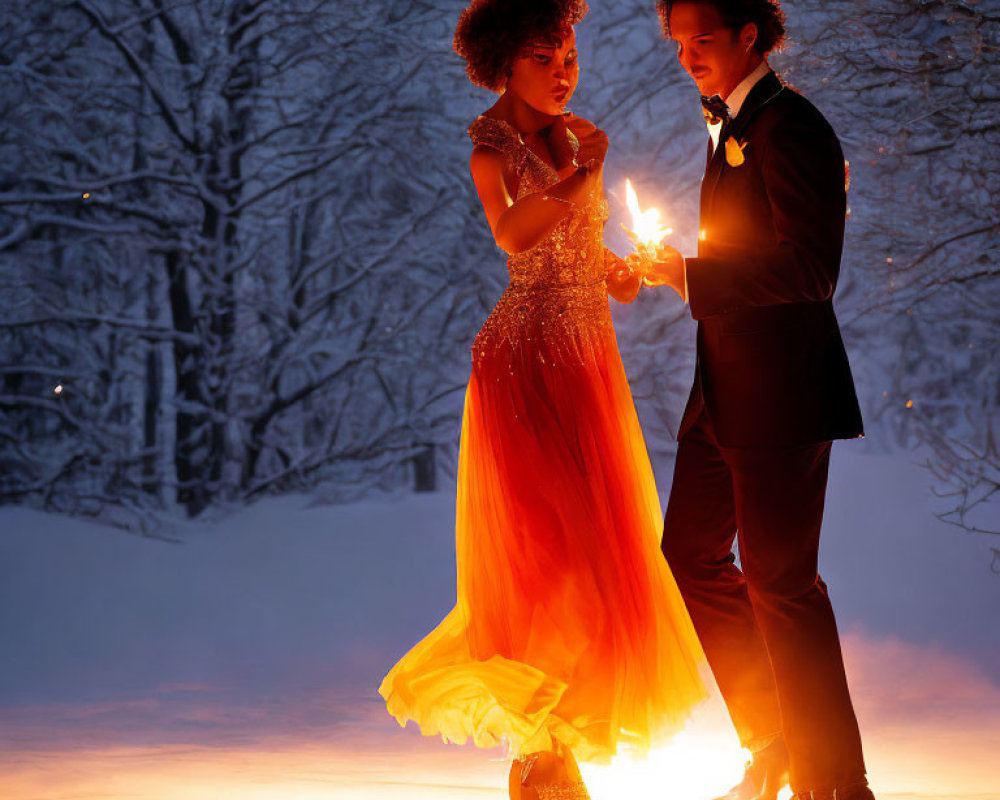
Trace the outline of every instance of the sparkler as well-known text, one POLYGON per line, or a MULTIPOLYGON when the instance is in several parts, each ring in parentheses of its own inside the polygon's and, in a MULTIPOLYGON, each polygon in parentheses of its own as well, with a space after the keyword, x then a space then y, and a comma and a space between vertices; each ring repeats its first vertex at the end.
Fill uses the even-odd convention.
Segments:
POLYGON ((664 238, 673 232, 672 228, 661 226, 660 221, 660 212, 656 207, 652 207, 642 210, 636 193, 630 180, 626 178, 626 204, 632 216, 632 229, 622 224, 622 228, 635 245, 637 253, 645 265, 655 262, 657 248, 664 238))

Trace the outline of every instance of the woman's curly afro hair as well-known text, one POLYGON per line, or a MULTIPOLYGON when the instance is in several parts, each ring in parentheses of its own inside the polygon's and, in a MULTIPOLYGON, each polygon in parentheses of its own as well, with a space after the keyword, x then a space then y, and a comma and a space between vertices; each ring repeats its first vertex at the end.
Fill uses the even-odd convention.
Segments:
MULTIPOLYGON (((755 23, 758 33, 754 48, 763 56, 782 47, 785 37, 785 15, 777 0, 676 0, 676 2, 700 2, 714 7, 721 17, 725 27, 738 32, 748 23, 755 23)), ((664 34, 669 37, 669 15, 674 2, 670 0, 658 0, 657 6, 664 34)))
POLYGON ((515 58, 533 43, 555 38, 582 20, 590 8, 584 0, 472 0, 459 19, 454 39, 454 50, 467 61, 466 71, 473 83, 496 92, 503 91, 515 58))

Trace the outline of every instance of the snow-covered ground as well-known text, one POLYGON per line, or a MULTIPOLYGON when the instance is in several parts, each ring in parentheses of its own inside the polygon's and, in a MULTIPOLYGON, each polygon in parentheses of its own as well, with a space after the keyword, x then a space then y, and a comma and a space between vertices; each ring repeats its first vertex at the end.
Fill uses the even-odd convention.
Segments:
MULTIPOLYGON (((345 506, 319 506, 302 497, 269 499, 212 524, 182 524, 175 543, 150 539, 76 520, 11 507, 0 512, 0 798, 15 800, 65 800, 82 797, 139 800, 258 800, 501 797, 507 771, 498 754, 448 746, 395 726, 374 691, 392 661, 442 617, 454 601, 453 496, 449 489, 433 495, 400 494, 345 506)), ((990 571, 992 541, 965 535, 934 520, 928 474, 909 456, 864 456, 860 442, 835 445, 821 565, 838 612, 873 785, 881 798, 1000 798, 1000 576, 990 571)), ((650 762, 589 771, 596 800, 658 798, 686 800, 732 779, 731 736, 715 703, 708 705, 691 738, 653 756, 650 762), (686 789, 699 758, 706 759, 698 788, 686 789)))

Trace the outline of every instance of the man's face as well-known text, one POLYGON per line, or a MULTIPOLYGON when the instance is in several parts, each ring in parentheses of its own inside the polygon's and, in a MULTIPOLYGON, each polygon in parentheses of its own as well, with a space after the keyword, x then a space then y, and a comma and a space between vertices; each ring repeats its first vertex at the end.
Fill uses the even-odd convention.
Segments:
POLYGON ((756 36, 756 27, 750 23, 741 31, 735 31, 724 26, 721 16, 711 4, 694 2, 674 2, 669 17, 670 38, 676 43, 678 60, 682 66, 694 80, 701 94, 708 96, 717 94, 725 98, 753 68, 760 60, 752 46, 756 36))

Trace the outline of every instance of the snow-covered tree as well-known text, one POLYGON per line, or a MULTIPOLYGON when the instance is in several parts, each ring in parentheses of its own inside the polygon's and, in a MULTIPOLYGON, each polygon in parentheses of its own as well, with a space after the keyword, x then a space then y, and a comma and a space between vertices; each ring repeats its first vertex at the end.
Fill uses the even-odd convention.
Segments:
POLYGON ((134 2, 127 5, 75 0, 49 8, 18 7, 14 32, 4 43, 7 179, 2 189, 3 275, 23 298, 7 324, 4 418, 7 497, 50 496, 54 481, 71 497, 89 482, 104 485, 103 497, 135 504, 172 494, 192 514, 213 502, 316 481, 325 470, 362 481, 452 440, 452 421, 472 327, 465 321, 488 306, 481 280, 457 281, 453 263, 473 264, 485 243, 462 234, 473 221, 468 189, 439 149, 440 138, 464 128, 449 102, 461 70, 436 87, 435 70, 450 41, 434 9, 372 9, 365 3, 328 5, 299 2, 134 2), (19 419, 31 414, 61 418, 75 402, 77 426, 25 433, 19 419), (437 53, 411 34, 415 25, 437 33, 437 53), (56 400, 38 395, 61 379, 65 388, 56 400), (110 307, 94 284, 120 289, 110 307), (108 353, 107 337, 130 351, 108 353), (67 249, 77 260, 61 268, 67 249), (132 483, 110 479, 124 471, 132 483))
MULTIPOLYGON (((941 481, 944 517, 971 528, 982 526, 988 510, 995 521, 1000 468, 997 440, 1000 411, 1000 104, 1000 4, 992 0, 834 0, 824 3, 784 0, 790 42, 770 60, 782 76, 817 104, 837 130, 850 163, 851 183, 843 269, 836 302, 863 405, 868 437, 875 447, 922 446, 941 481)), ((658 38, 647 2, 596 7, 580 29, 585 51, 579 100, 610 133, 609 190, 618 191, 626 173, 638 180, 640 192, 670 211, 682 250, 692 252, 705 135, 693 85, 676 63, 671 47, 658 38)), ((618 310, 619 338, 650 444, 659 452, 668 451, 691 379, 692 331, 675 305, 649 294, 632 307, 618 310)))
POLYGON ((789 53, 789 78, 816 86, 814 93, 833 116, 851 163, 852 183, 846 271, 849 281, 840 304, 862 380, 869 432, 876 440, 925 445, 944 496, 943 517, 973 530, 987 525, 984 510, 995 511, 1000 487, 1000 333, 1000 65, 1000 3, 969 0, 871 0, 860 15, 856 3, 843 1, 789 8, 790 20, 803 28, 789 53))
MULTIPOLYGON (((411 481, 414 462, 424 484, 453 463, 472 338, 502 290, 506 276, 469 179, 467 126, 494 98, 469 84, 450 40, 463 0, 316 3, 303 0, 60 0, 11 5, 0 40, 0 282, 6 302, 0 328, 0 496, 95 514, 110 503, 142 508, 179 502, 188 512, 273 491, 319 486, 334 497, 411 481)), ((786 0, 790 46, 772 59, 779 72, 814 101, 838 130, 851 166, 850 217, 837 307, 861 393, 869 439, 877 446, 926 444, 961 523, 977 525, 966 512, 997 489, 998 319, 998 3, 972 0, 786 0)), ((631 176, 644 203, 658 205, 676 231, 671 241, 688 253, 694 249, 705 134, 695 89, 662 39, 652 0, 593 5, 579 32, 583 74, 573 108, 607 130, 612 142, 605 178, 612 214, 605 241, 625 253, 623 179, 631 176)), ((623 356, 655 463, 668 455, 693 372, 693 327, 684 308, 661 289, 615 310, 623 356)))

